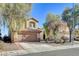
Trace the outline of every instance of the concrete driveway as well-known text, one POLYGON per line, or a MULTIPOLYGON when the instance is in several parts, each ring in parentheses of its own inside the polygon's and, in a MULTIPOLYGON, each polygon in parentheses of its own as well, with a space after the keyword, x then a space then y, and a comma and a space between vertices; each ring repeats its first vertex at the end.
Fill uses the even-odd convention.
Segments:
POLYGON ((79 47, 79 43, 75 44, 77 43, 71 44, 72 43, 64 44, 60 44, 50 43, 46 43, 34 42, 29 42, 23 43, 25 42, 20 42, 19 44, 26 52, 25 53, 27 54, 32 53, 36 53, 48 51, 60 50, 74 48, 78 48, 79 47))

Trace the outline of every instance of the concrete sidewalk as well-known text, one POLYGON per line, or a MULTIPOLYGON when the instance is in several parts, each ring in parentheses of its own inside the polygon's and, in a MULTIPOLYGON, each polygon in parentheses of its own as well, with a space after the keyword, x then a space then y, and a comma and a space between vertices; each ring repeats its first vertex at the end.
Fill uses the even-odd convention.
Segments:
POLYGON ((15 44, 18 44, 24 49, 20 50, 9 51, 1 52, 0 55, 3 56, 14 56, 27 54, 32 53, 36 53, 48 51, 58 50, 65 49, 75 48, 79 47, 79 43, 70 44, 72 43, 64 44, 58 44, 50 43, 52 44, 48 43, 37 43, 33 42, 35 43, 31 42, 32 43, 28 42, 24 43, 22 42, 18 42, 15 44))

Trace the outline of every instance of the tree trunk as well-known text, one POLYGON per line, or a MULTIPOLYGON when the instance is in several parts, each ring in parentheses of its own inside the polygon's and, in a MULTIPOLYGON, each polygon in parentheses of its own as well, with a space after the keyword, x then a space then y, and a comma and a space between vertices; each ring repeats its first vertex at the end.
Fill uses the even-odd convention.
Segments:
POLYGON ((69 36, 70 38, 69 42, 72 42, 72 29, 69 29, 69 36))
POLYGON ((9 33, 10 42, 13 42, 12 35, 11 31, 9 29, 8 35, 9 33))

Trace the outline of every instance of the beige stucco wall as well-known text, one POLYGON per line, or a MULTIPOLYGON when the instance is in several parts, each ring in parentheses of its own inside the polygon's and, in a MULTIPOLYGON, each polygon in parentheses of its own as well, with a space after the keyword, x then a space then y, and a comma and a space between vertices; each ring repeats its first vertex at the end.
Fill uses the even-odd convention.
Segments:
POLYGON ((43 40, 43 36, 44 32, 42 29, 42 32, 40 34, 40 40, 43 40))
MULTIPOLYGON (((38 28, 38 24, 35 20, 29 19, 31 20, 27 20, 23 22, 24 21, 20 20, 18 21, 22 24, 20 24, 20 29, 18 29, 19 30, 23 30, 31 27, 29 25, 30 22, 34 22, 35 24, 35 28, 32 29, 37 29, 38 28)), ((12 24, 12 29, 16 31, 17 29, 17 28, 15 27, 19 26, 15 23, 17 23, 15 19, 13 22, 12 20, 11 26, 12 24)))
POLYGON ((18 40, 18 37, 17 32, 14 32, 14 42, 18 40))

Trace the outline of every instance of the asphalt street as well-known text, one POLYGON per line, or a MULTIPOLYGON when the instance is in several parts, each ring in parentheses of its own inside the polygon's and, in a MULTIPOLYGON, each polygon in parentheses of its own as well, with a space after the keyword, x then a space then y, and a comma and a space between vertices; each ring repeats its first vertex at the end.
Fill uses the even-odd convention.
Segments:
POLYGON ((69 49, 65 49, 61 50, 49 51, 37 53, 34 53, 22 55, 23 56, 79 56, 79 48, 73 48, 69 49))

